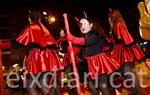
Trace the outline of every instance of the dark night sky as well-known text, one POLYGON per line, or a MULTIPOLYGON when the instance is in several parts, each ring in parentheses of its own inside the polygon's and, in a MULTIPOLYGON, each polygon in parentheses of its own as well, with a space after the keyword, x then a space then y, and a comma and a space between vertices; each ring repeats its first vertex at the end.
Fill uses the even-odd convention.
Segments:
MULTIPOLYGON (((12 13, 11 11, 15 12, 14 13, 13 16, 16 17, 18 16, 18 19, 20 19, 23 21, 19 21, 15 23, 20 23, 24 21, 28 11, 28 9, 44 10, 51 9, 56 9, 59 11, 55 12, 55 13, 59 15, 63 15, 61 14, 65 12, 69 13, 74 16, 81 16, 83 15, 82 11, 85 10, 90 18, 99 18, 103 20, 101 21, 108 23, 107 21, 108 17, 107 15, 108 13, 108 9, 109 7, 116 8, 120 10, 124 18, 125 19, 130 33, 136 37, 138 41, 140 39, 139 34, 138 27, 139 13, 137 7, 138 2, 142 1, 140 0, 52 0, 40 0, 42 1, 34 0, 2 0, 0 4, 0 11, 7 11, 12 13), (134 21, 133 19, 134 17, 134 21)), ((20 28, 23 28, 24 25, 20 26, 20 28)), ((105 25, 104 23, 104 26, 107 26, 107 24, 105 25)), ((106 32, 108 28, 106 27, 106 32)), ((19 28, 18 31, 20 30, 19 28)))
POLYGON ((3 0, 2 2, 1 0, 0 6, 1 4, 1 8, 13 9, 14 8, 16 9, 25 7, 28 8, 37 8, 37 9, 42 7, 43 9, 43 7, 48 8, 56 8, 60 9, 64 11, 71 12, 75 14, 79 14, 82 10, 86 10, 90 12, 92 14, 90 15, 102 16, 102 18, 104 14, 106 14, 108 7, 114 7, 119 9, 123 11, 128 11, 126 10, 130 9, 140 1, 142 0, 40 0, 42 1, 34 0, 3 0))

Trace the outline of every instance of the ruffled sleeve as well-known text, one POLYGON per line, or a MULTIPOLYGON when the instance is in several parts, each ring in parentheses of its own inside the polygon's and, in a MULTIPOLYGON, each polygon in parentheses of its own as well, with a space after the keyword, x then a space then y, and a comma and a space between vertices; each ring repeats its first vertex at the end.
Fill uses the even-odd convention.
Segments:
POLYGON ((126 27, 120 23, 116 23, 114 26, 114 33, 118 40, 122 40, 126 45, 130 44, 135 41, 134 40, 132 37, 129 33, 126 27))
POLYGON ((41 27, 37 24, 36 23, 32 24, 31 24, 26 27, 25 28, 21 33, 17 39, 15 40, 21 44, 25 45, 25 46, 29 44, 30 43, 35 43, 41 46, 41 47, 45 47, 51 45, 56 44, 56 42, 53 37, 45 26, 41 23, 40 22, 41 26, 41 27), (41 29, 42 26, 42 31, 41 29))

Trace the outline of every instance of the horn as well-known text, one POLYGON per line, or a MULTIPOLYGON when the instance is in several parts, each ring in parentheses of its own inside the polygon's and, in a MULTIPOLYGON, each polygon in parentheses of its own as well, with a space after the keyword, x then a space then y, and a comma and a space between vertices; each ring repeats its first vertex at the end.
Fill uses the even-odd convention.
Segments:
POLYGON ((31 10, 29 8, 29 15, 31 15, 31 10))
POLYGON ((29 8, 29 15, 28 20, 30 24, 32 23, 31 18, 31 10, 29 8))
POLYGON ((84 17, 87 18, 88 18, 86 13, 87 12, 83 11, 84 17))
POLYGON ((38 12, 39 19, 41 19, 41 15, 39 11, 38 12))
POLYGON ((110 7, 109 10, 109 12, 112 12, 113 11, 110 7))
POLYGON ((74 17, 77 22, 79 22, 79 18, 77 18, 76 16, 74 17))

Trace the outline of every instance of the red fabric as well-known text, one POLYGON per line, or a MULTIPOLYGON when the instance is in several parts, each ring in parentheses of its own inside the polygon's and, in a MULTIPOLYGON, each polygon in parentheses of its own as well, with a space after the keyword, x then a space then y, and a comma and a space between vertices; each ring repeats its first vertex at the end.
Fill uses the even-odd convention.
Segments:
POLYGON ((144 54, 141 50, 137 45, 131 46, 126 46, 123 44, 115 44, 114 48, 112 52, 112 56, 113 58, 118 60, 121 65, 122 65, 126 62, 134 62, 143 58, 144 58, 145 55, 144 54))
POLYGON ((67 39, 62 37, 58 39, 56 43, 59 44, 57 43, 63 42, 67 39))
POLYGON ((115 59, 119 61, 120 65, 123 65, 125 61, 126 62, 134 62, 134 56, 132 52, 130 47, 126 46, 123 44, 115 44, 114 48, 112 52, 112 57, 115 59))
POLYGON ((103 45, 103 51, 108 51, 110 48, 111 47, 107 45, 103 45))
POLYGON ((11 48, 11 44, 8 40, 8 42, 1 42, 0 40, 0 49, 10 49, 11 48))
POLYGON ((116 22, 114 26, 114 33, 117 38, 117 39, 121 40, 127 45, 133 42, 134 40, 132 37, 129 33, 126 27, 122 24, 120 22, 116 22))
POLYGON ((17 39, 15 40, 18 41, 20 43, 24 45, 28 45, 30 43, 34 43, 38 44, 43 47, 54 44, 56 44, 56 43, 53 37, 45 26, 41 23, 40 23, 42 27, 43 31, 42 31, 37 23, 32 23, 34 24, 31 24, 26 27, 25 28, 21 33, 17 39))
MULTIPOLYGON (((79 54, 80 50, 80 49, 76 47, 72 47, 73 51, 75 55, 79 54)), ((71 49, 69 45, 67 48, 68 53, 72 52, 71 51, 71 49)))
POLYGON ((69 41, 73 43, 74 44, 80 45, 84 45, 84 38, 82 38, 74 37, 73 35, 69 34, 68 33, 66 39, 67 37, 67 41, 69 41))
MULTIPOLYGON (((68 45, 67 49, 68 51, 64 56, 63 61, 63 65, 65 66, 69 66, 67 65, 72 64, 72 60, 70 59, 72 59, 70 54, 71 50, 71 49, 68 45)), ((80 50, 79 48, 75 47, 72 48, 74 53, 75 58, 75 62, 78 63, 79 63, 80 59, 77 55, 79 54, 80 50)))
POLYGON ((134 62, 135 60, 133 52, 131 49, 131 47, 125 46, 123 44, 122 49, 122 56, 121 54, 122 58, 122 62, 134 62))
MULTIPOLYGON (((114 44, 115 42, 115 40, 111 37, 106 37, 106 41, 110 44, 114 44)), ((105 44, 103 46, 103 51, 107 51, 111 49, 113 47, 109 46, 111 45, 105 44)))
POLYGON ((141 59, 145 56, 144 54, 137 45, 131 46, 128 45, 134 41, 130 34, 129 33, 126 27, 122 24, 118 22, 116 22, 114 26, 114 33, 117 38, 117 39, 122 40, 123 43, 117 44, 115 44, 112 54, 112 56, 113 58, 118 60, 121 65, 122 65, 126 62, 134 62, 141 59), (127 45, 124 45, 125 44, 127 45))
POLYGON ((135 45, 134 45, 131 47, 135 56, 135 59, 138 60, 139 60, 145 57, 145 54, 144 53, 136 43, 135 45))
MULTIPOLYGON (((63 58, 63 61, 62 62, 64 67, 66 67, 70 64, 72 64, 72 59, 70 55, 70 53, 66 53, 63 58)), ((76 55, 74 55, 75 57, 75 63, 79 63, 80 62, 80 58, 76 55)))
POLYGON ((115 39, 114 41, 113 37, 106 37, 106 40, 110 43, 115 43, 115 39))
POLYGON ((94 56, 86 57, 88 64, 88 68, 92 79, 95 79, 96 78, 96 74, 100 75, 105 73, 109 74, 113 72, 118 69, 119 69, 120 65, 118 62, 119 61, 114 60, 110 55, 111 54, 104 53, 100 53, 94 56))
POLYGON ((122 55, 121 57, 122 52, 122 48, 123 48, 122 44, 118 44, 114 45, 114 48, 112 52, 111 53, 111 54, 113 58, 118 60, 118 61, 122 66, 122 57, 121 59, 122 55))
POLYGON ((24 62, 25 63, 23 63, 26 68, 28 72, 29 73, 38 74, 40 72, 48 72, 46 71, 51 72, 55 72, 53 71, 57 70, 55 71, 60 70, 64 67, 63 66, 57 54, 54 50, 47 49, 45 50, 41 50, 36 48, 32 50, 31 50, 27 56, 25 57, 24 62))

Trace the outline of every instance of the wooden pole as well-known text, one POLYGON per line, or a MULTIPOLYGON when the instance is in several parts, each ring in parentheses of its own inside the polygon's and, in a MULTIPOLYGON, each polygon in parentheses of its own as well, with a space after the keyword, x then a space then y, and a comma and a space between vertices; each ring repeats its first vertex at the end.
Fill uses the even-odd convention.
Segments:
MULTIPOLYGON (((75 77, 77 89, 78 95, 81 95, 81 91, 79 81, 79 77, 77 71, 77 69, 75 61, 74 53, 72 47, 72 43, 71 42, 67 42, 69 43, 70 50, 71 48, 70 54, 71 52, 71 58, 72 62, 73 70, 75 77)), ((67 34, 70 34, 69 27, 67 14, 65 12, 63 15, 66 29, 67 34)))
POLYGON ((4 82, 3 76, 2 65, 2 57, 1 48, 0 50, 0 95, 5 95, 4 82))

